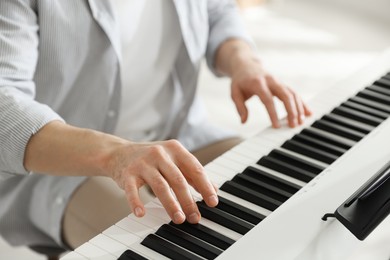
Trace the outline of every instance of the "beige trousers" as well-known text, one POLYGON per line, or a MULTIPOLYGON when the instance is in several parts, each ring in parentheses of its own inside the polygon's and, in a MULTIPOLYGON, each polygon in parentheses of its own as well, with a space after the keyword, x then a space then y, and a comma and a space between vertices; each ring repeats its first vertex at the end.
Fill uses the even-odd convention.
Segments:
MULTIPOLYGON (((63 236, 64 242, 68 244, 71 248, 75 248, 86 242, 126 216, 130 214, 130 210, 124 193, 111 178, 103 177, 91 177, 86 180, 75 192, 72 196, 65 211, 63 219, 63 236)), ((193 152, 200 162, 204 165, 216 158, 224 152, 229 150, 243 140, 237 137, 224 140, 214 143, 193 152)), ((155 197, 145 186, 140 189, 140 196, 143 202, 146 203, 155 197)))

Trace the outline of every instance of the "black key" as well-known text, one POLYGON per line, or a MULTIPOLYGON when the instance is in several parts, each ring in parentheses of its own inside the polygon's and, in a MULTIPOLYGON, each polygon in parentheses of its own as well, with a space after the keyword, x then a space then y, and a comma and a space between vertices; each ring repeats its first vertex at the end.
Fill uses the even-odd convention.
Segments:
POLYGON ((122 255, 117 259, 120 260, 146 260, 148 259, 131 250, 126 250, 126 251, 122 253, 122 255))
POLYGON ((347 101, 342 104, 346 107, 348 107, 357 111, 365 112, 367 114, 375 116, 382 119, 386 119, 390 114, 368 106, 367 105, 363 105, 359 103, 356 103, 352 101, 347 101))
POLYGON ((292 140, 288 140, 281 146, 284 148, 307 156, 321 161, 330 164, 334 162, 334 161, 339 157, 335 155, 318 149, 318 148, 303 144, 298 141, 292 140))
POLYGON ((390 87, 388 88, 386 88, 382 86, 378 86, 374 84, 374 85, 368 87, 365 89, 368 89, 372 91, 377 92, 377 93, 385 95, 390 97, 390 87))
POLYGON ((301 188, 300 186, 296 184, 268 173, 266 171, 250 166, 249 165, 242 173, 243 175, 247 175, 260 181, 279 188, 289 193, 294 194, 301 188))
POLYGON ((266 167, 271 169, 289 176, 300 180, 306 182, 308 182, 316 176, 316 174, 310 172, 284 162, 277 159, 266 156, 261 158, 258 162, 258 164, 266 167))
POLYGON ((348 150, 354 145, 356 144, 356 142, 339 136, 337 135, 323 130, 310 127, 310 128, 303 129, 301 133, 312 137, 317 139, 339 147, 348 150))
POLYGON ((386 88, 390 88, 390 79, 386 78, 382 78, 374 82, 375 85, 382 86, 386 88))
POLYGON ((365 135, 361 133, 342 126, 336 125, 338 124, 333 123, 323 120, 316 120, 312 125, 312 127, 324 130, 325 131, 336 134, 336 135, 340 136, 356 141, 360 141, 365 135))
POLYGON ((336 114, 331 113, 329 114, 324 116, 321 118, 327 121, 335 123, 335 124, 343 126, 360 132, 365 134, 365 135, 372 131, 375 127, 358 121, 341 116, 336 114))
POLYGON ((178 245, 207 259, 214 259, 224 251, 205 242, 174 227, 167 224, 165 224, 159 228, 156 233, 159 236, 166 239, 174 244, 178 245))
POLYGON ((301 158, 293 155, 284 151, 276 149, 274 149, 267 155, 270 157, 280 160, 293 166, 295 166, 310 172, 317 174, 324 170, 325 168, 301 158))
POLYGON ((202 259, 201 257, 186 250, 160 237, 154 234, 150 234, 140 243, 143 245, 169 258, 174 259, 180 260, 183 259, 202 259))
POLYGON ((385 113, 390 114, 390 106, 382 103, 379 103, 363 97, 359 97, 357 96, 349 99, 348 100, 368 107, 373 108, 385 113))
POLYGON ((300 141, 298 142, 314 147, 323 151, 334 155, 338 157, 345 153, 348 150, 334 144, 317 139, 305 134, 306 133, 301 132, 300 134, 293 136, 292 140, 300 141))
POLYGON ((182 224, 176 224, 172 222, 168 224, 189 234, 215 246, 223 250, 225 250, 232 245, 235 241, 230 238, 223 235, 207 227, 200 224, 191 224, 187 222, 185 222, 182 224))
POLYGON ((246 175, 241 174, 237 174, 231 181, 242 185, 249 189, 263 194, 281 202, 285 202, 286 200, 292 196, 292 194, 273 186, 262 182, 257 180, 256 179, 246 175))
POLYGON ((198 207, 202 217, 204 217, 223 226, 243 235, 247 233, 248 231, 254 227, 254 225, 241 219, 236 217, 221 210, 217 208, 208 207, 203 201, 201 202, 197 202, 198 207))
POLYGON ((384 104, 387 106, 390 106, 390 99, 387 97, 372 91, 366 89, 361 91, 357 94, 357 96, 366 98, 371 100, 377 102, 384 104))
POLYGON ((332 110, 332 113, 344 116, 351 119, 368 124, 376 127, 377 126, 383 121, 383 119, 367 114, 363 112, 357 111, 347 107, 341 106, 338 107, 332 110))
POLYGON ((390 80, 390 73, 387 74, 382 77, 383 78, 389 80, 390 80))
POLYGON ((248 189, 244 186, 233 182, 231 181, 227 181, 219 188, 222 190, 243 199, 253 203, 257 205, 272 211, 279 207, 279 206, 283 203, 258 192, 248 189))
POLYGON ((216 205, 217 208, 244 220, 255 225, 261 222, 266 216, 263 215, 250 209, 236 203, 225 198, 219 196, 219 202, 217 206, 216 205))

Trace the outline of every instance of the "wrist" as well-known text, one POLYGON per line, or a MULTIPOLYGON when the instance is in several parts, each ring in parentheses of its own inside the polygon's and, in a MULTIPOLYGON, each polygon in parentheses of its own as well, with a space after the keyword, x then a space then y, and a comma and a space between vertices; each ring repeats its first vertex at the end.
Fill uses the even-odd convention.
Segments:
POLYGON ((217 60, 216 65, 219 72, 227 76, 232 77, 236 72, 249 65, 255 62, 260 64, 260 61, 255 54, 250 46, 245 42, 241 40, 237 39, 229 39, 221 45, 217 54, 217 60))

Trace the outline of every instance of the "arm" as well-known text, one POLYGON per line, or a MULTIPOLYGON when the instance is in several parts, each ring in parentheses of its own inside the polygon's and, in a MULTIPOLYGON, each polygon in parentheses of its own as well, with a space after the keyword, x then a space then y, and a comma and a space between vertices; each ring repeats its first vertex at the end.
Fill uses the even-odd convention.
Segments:
POLYGON ((294 127, 303 123, 305 117, 311 115, 311 111, 302 100, 299 95, 279 81, 266 71, 250 46, 244 41, 237 39, 229 39, 222 43, 217 52, 215 62, 216 68, 220 73, 228 76, 232 79, 231 88, 231 95, 243 123, 247 120, 248 112, 245 101, 254 96, 258 96, 265 106, 270 117, 273 127, 279 127, 278 118, 273 99, 273 95, 280 99, 283 103, 287 112, 288 123, 290 127, 294 127))
POLYGON ((106 176, 112 178, 125 191, 130 207, 137 217, 141 217, 146 213, 138 194, 138 189, 145 184, 149 184, 152 189, 164 206, 174 223, 181 223, 186 219, 192 223, 197 223, 200 218, 200 214, 190 192, 188 184, 192 185, 203 197, 209 206, 216 206, 218 200, 214 188, 208 179, 201 164, 182 146, 176 141, 169 141, 149 143, 135 143, 107 134, 91 130, 73 127, 60 122, 52 122, 43 127, 39 132, 30 138, 26 151, 24 164, 28 170, 41 172, 54 175, 97 176, 106 176), (172 196, 171 189, 173 189, 178 201, 172 196))

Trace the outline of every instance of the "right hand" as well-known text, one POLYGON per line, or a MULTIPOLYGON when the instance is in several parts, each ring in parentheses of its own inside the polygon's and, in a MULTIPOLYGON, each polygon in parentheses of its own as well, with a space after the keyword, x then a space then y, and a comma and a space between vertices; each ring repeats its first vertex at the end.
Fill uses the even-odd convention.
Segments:
POLYGON ((186 220, 191 223, 198 223, 201 216, 197 206, 190 192, 189 185, 193 186, 203 197, 207 205, 213 207, 218 204, 218 200, 215 188, 208 178, 201 163, 176 140, 171 140, 167 141, 146 143, 132 143, 121 145, 112 151, 109 158, 107 171, 109 176, 114 179, 119 186, 125 191, 130 208, 137 217, 142 217, 145 213, 144 206, 140 199, 138 191, 141 186, 148 184, 159 199, 174 223, 180 224, 186 220), (175 196, 171 193, 173 189, 175 196))

